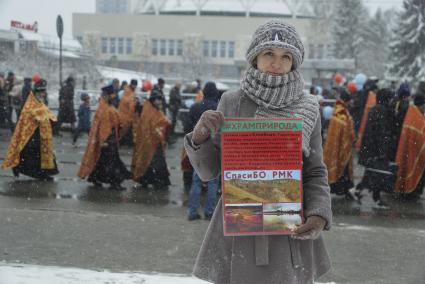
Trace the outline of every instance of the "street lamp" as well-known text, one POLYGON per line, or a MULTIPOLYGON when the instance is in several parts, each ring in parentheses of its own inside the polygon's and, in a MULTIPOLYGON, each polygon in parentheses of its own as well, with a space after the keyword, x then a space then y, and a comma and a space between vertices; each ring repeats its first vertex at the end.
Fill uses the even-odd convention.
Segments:
POLYGON ((59 78, 60 88, 62 85, 62 43, 63 29, 64 29, 62 17, 59 14, 57 17, 56 24, 57 34, 59 38, 60 43, 59 52, 59 78))

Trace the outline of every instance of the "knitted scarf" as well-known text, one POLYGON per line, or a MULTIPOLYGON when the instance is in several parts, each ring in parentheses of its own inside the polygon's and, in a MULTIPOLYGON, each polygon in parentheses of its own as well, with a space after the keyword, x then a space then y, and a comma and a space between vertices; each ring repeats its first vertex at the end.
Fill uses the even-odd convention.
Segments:
POLYGON ((319 115, 319 105, 317 99, 311 95, 304 94, 303 89, 303 81, 301 76, 298 71, 294 70, 284 75, 272 75, 261 71, 251 66, 247 70, 241 82, 241 89, 245 95, 255 102, 258 106, 254 117, 263 118, 279 117, 288 118, 299 118, 303 119, 302 141, 302 148, 304 153, 307 158, 310 154, 310 138, 317 119, 319 115))

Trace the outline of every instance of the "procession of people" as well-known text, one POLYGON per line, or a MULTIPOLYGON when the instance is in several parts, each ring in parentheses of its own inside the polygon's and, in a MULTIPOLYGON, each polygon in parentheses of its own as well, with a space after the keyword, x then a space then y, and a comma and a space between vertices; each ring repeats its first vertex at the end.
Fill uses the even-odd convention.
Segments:
MULTIPOLYGON (((198 211, 202 192, 206 192, 202 218, 211 222, 195 266, 195 276, 224 284, 235 278, 240 283, 275 283, 309 283, 329 270, 330 262, 320 233, 330 228, 332 222, 331 193, 361 204, 369 190, 373 203, 372 208, 378 210, 391 209, 383 197, 384 193, 393 196, 398 202, 417 201, 421 198, 425 184, 425 81, 413 87, 403 80, 395 90, 393 84, 361 73, 355 75, 336 73, 326 88, 313 85, 307 93, 299 68, 304 59, 304 47, 295 28, 280 21, 271 21, 258 28, 254 34, 246 55, 248 65, 238 89, 220 94, 215 82, 209 81, 201 88, 198 80, 193 97, 193 103, 183 124, 182 167, 188 202, 187 221, 202 219, 198 211), (296 228, 290 238, 283 236, 268 238, 223 238, 222 200, 220 196, 220 141, 217 137, 226 117, 255 118, 302 118, 302 164, 305 222, 296 228), (293 260, 294 251, 310 264, 301 272, 289 265, 293 260), (280 253, 268 256, 269 247, 280 253), (210 276, 210 269, 224 272, 210 276), (362 176, 357 176, 356 168, 363 170, 362 176), (304 241, 295 247, 294 240, 304 241), (248 266, 250 273, 243 273, 248 266), (295 282, 290 279, 302 279, 295 282)), ((62 124, 70 123, 74 148, 82 132, 89 134, 77 176, 101 191, 106 184, 110 190, 123 191, 128 188, 123 182, 132 181, 134 190, 168 191, 171 182, 166 153, 168 146, 176 141, 179 112, 183 105, 181 93, 182 81, 176 81, 167 101, 165 94, 165 80, 160 78, 152 88, 146 89, 141 79, 129 78, 129 83, 115 79, 101 87, 94 114, 91 118, 91 97, 85 89, 80 96, 81 104, 76 113, 74 108, 76 79, 71 75, 62 84, 58 95, 59 107, 57 116, 49 109, 47 92, 48 82, 38 74, 18 81, 12 71, 6 78, 0 73, 0 123, 13 133, 2 165, 2 169, 11 169, 16 178, 24 175, 43 182, 54 182, 54 178, 59 172, 54 149, 55 137, 62 137, 62 124), (119 150, 123 145, 133 149, 130 168, 121 159, 119 150), (137 92, 145 91, 148 95, 141 100, 137 92), (16 122, 11 118, 14 111, 16 122)))
POLYGON ((330 121, 324 132, 326 137, 324 147, 325 154, 324 159, 328 169, 328 176, 332 193, 339 195, 344 195, 347 199, 361 201, 365 189, 371 192, 374 203, 373 208, 378 209, 390 209, 381 197, 381 192, 386 192, 401 200, 418 200, 423 192, 425 171, 425 152, 423 146, 425 142, 425 118, 424 114, 425 82, 420 82, 416 88, 416 92, 411 94, 412 87, 406 82, 402 82, 396 90, 375 78, 368 78, 363 74, 359 74, 351 81, 347 81, 341 86, 335 84, 333 90, 337 97, 335 105, 332 109, 332 116, 325 119, 330 121), (353 168, 353 156, 364 171, 363 176, 354 187, 353 168))

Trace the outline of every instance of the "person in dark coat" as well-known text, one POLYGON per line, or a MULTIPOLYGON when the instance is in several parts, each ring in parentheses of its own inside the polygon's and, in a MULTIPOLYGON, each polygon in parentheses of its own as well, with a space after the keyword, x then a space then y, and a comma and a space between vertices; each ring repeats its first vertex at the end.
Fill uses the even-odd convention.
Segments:
POLYGON ((70 75, 66 80, 64 85, 61 88, 59 92, 59 104, 58 121, 55 127, 55 134, 60 135, 59 133, 62 123, 70 123, 73 131, 75 126, 76 119, 74 105, 74 97, 75 79, 70 75))
MULTIPOLYGON (((377 176, 371 176, 371 171, 380 170, 388 171, 389 166, 396 149, 395 150, 394 129, 394 118, 392 110, 389 105, 390 101, 393 96, 393 92, 389 89, 380 89, 377 94, 377 104, 370 110, 360 150, 358 163, 366 168, 366 170, 362 180, 356 187, 356 195, 358 195, 358 191, 373 184, 382 184, 378 181, 371 180, 377 176)), ((383 190, 382 186, 373 186, 373 188, 368 188, 373 192, 374 208, 379 209, 389 209, 388 205, 381 200, 380 192, 383 190)))
POLYGON ((2 127, 5 123, 7 110, 6 112, 6 92, 5 88, 6 84, 4 73, 5 72, 0 72, 0 125, 2 125, 2 127))
POLYGON ((162 99, 162 105, 163 103, 162 109, 165 115, 166 113, 167 103, 166 103, 164 91, 165 84, 165 80, 163 78, 159 78, 156 85, 155 84, 152 90, 153 90, 157 92, 161 95, 162 99))
POLYGON ((112 84, 114 91, 111 95, 110 101, 111 99, 111 104, 116 108, 120 107, 119 106, 120 100, 119 96, 120 88, 120 83, 119 79, 115 78, 112 80, 112 84))
POLYGON ((52 123, 57 119, 44 103, 44 99, 47 82, 42 79, 35 84, 33 91, 28 97, 14 131, 2 168, 4 169, 12 167, 13 173, 17 178, 21 174, 29 176, 33 178, 45 181, 53 181, 52 176, 58 174, 58 170, 56 160, 54 154, 52 134, 52 123))
POLYGON ((353 95, 353 98, 351 106, 349 110, 351 114, 353 119, 355 132, 357 133, 360 126, 361 118, 362 118, 367 99, 368 95, 368 91, 364 87, 367 79, 365 75, 360 73, 355 76, 354 80, 356 87, 356 91, 353 95))
POLYGON ((86 78, 87 80, 86 76, 83 76, 82 83, 82 90, 87 90, 87 81, 86 78))
POLYGON ((171 118, 172 124, 171 132, 173 135, 175 131, 175 127, 177 120, 178 113, 182 103, 182 99, 180 91, 181 89, 181 83, 179 80, 171 90, 169 96, 169 110, 171 114, 171 118))
MULTIPOLYGON (((409 85, 406 82, 401 84, 397 91, 396 96, 391 103, 391 107, 394 113, 395 117, 394 125, 395 129, 395 140, 398 145, 399 142, 405 116, 409 107, 409 100, 411 93, 409 85)), ((391 159, 394 162, 395 157, 395 152, 391 159)))
POLYGON ((80 97, 82 103, 79 108, 78 113, 78 124, 73 136, 73 144, 75 144, 81 132, 84 132, 89 133, 91 124, 90 118, 91 114, 90 105, 90 96, 86 93, 82 93, 80 97))
POLYGON ((14 89, 14 85, 16 80, 15 74, 11 71, 9 71, 5 80, 5 82, 3 87, 4 95, 5 93, 4 104, 5 116, 7 127, 9 127, 13 133, 14 125, 14 124, 12 120, 12 115, 13 109, 12 98, 10 95, 11 91, 14 89))
POLYGON ((32 79, 30 78, 24 78, 24 84, 22 88, 21 94, 22 98, 22 109, 28 97, 31 92, 31 85, 32 79))
POLYGON ((214 82, 207 82, 202 92, 208 92, 208 96, 204 93, 204 97, 202 101, 200 103, 196 103, 192 105, 189 111, 189 116, 188 121, 190 129, 189 132, 193 131, 194 127, 203 113, 207 110, 214 110, 217 108, 218 102, 218 91, 214 82))
MULTIPOLYGON (((189 113, 189 119, 192 131, 198 121, 203 113, 208 110, 216 110, 218 103, 218 99, 219 93, 214 82, 207 82, 203 90, 204 97, 202 101, 191 106, 189 113)), ((201 195, 202 181, 196 171, 193 171, 192 182, 189 195, 188 214, 188 220, 190 221, 202 218, 198 213, 198 209, 201 195)), ((210 220, 213 214, 217 200, 217 193, 219 181, 218 177, 207 181, 207 196, 204 208, 204 219, 210 220)))
POLYGON ((78 174, 79 178, 87 178, 87 181, 93 183, 96 187, 101 187, 103 183, 110 184, 112 189, 121 190, 126 190, 120 185, 123 181, 132 177, 132 174, 126 169, 125 165, 121 159, 118 150, 120 123, 119 113, 113 105, 111 96, 115 91, 112 85, 102 88, 102 96, 99 103, 90 132, 87 147, 84 155, 81 164, 78 174))

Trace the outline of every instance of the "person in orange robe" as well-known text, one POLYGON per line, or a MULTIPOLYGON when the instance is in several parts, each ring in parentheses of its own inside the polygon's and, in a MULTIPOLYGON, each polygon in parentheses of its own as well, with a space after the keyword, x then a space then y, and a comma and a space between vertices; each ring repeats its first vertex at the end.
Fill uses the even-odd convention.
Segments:
POLYGON ((423 192, 425 184, 425 101, 425 94, 415 95, 414 104, 409 107, 405 117, 399 143, 396 156, 396 162, 399 166, 395 188, 395 192, 400 193, 405 199, 418 199, 423 192))
POLYGON ((112 189, 123 190, 126 188, 121 187, 121 183, 126 179, 131 179, 132 175, 126 168, 119 156, 118 148, 119 144, 120 119, 118 111, 112 104, 112 96, 114 89, 112 84, 103 88, 101 97, 94 118, 89 135, 88 144, 79 169, 78 176, 83 179, 87 178, 87 181, 92 183, 96 186, 102 186, 102 183, 110 184, 112 189))
POLYGON ((137 114, 135 109, 136 101, 135 95, 135 91, 137 87, 137 80, 132 79, 129 86, 124 86, 124 93, 122 97, 118 107, 120 118, 121 125, 120 138, 121 144, 133 145, 133 126, 137 118, 137 114))
POLYGON ((328 127, 326 141, 324 147, 324 161, 328 170, 328 178, 331 190, 331 193, 334 193, 338 195, 345 195, 347 199, 354 199, 349 189, 354 187, 353 178, 353 163, 352 146, 355 136, 353 120, 348 110, 348 105, 351 100, 351 98, 347 91, 343 90, 340 90, 340 97, 336 102, 333 114, 328 127))
POLYGON ((28 97, 25 103, 15 129, 2 166, 3 169, 12 168, 14 175, 17 177, 22 174, 41 180, 49 181, 53 180, 52 176, 59 173, 53 151, 54 149, 52 134, 52 123, 57 121, 55 116, 43 102, 45 101, 47 83, 43 78, 35 83, 33 90, 28 97))
POLYGON ((167 189, 170 184, 169 173, 165 157, 166 134, 168 129, 171 127, 171 123, 162 111, 163 103, 163 95, 156 90, 152 90, 149 99, 144 102, 141 114, 136 124, 135 135, 135 146, 131 165, 133 176, 133 180, 141 185, 141 187, 146 187, 151 184, 158 189, 167 189))

